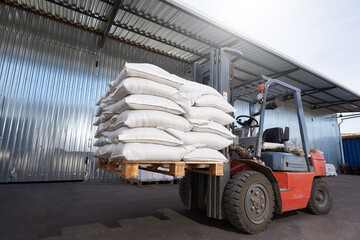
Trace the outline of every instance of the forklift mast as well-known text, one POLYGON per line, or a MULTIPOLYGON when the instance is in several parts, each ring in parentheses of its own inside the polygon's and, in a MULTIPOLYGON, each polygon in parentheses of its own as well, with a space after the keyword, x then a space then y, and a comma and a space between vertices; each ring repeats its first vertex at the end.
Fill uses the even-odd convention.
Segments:
MULTIPOLYGON (((215 176, 189 172, 186 173, 186 194, 185 201, 188 209, 199 209, 206 210, 206 216, 218 219, 225 219, 224 211, 222 205, 223 201, 222 198, 225 187, 230 178, 230 163, 224 163, 223 170, 225 175, 221 176, 215 176)), ((222 48, 211 51, 209 58, 204 63, 200 64, 196 62, 193 66, 193 81, 211 86, 220 92, 227 101, 233 104, 234 98, 231 88, 231 75, 233 71, 233 65, 230 58, 235 56, 236 60, 242 57, 242 53, 239 51, 227 48, 222 48)))

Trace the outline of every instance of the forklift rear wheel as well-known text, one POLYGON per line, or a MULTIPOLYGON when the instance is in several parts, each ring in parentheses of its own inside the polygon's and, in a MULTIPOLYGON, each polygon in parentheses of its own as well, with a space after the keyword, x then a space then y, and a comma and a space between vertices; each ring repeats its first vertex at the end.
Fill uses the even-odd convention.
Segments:
POLYGON ((230 223, 235 227, 244 232, 252 234, 258 233, 264 231, 270 222, 273 215, 274 207, 274 194, 272 186, 268 179, 261 173, 254 171, 240 171, 230 179, 226 186, 224 194, 224 205, 225 213, 230 223))
POLYGON ((318 215, 322 215, 326 214, 331 210, 332 206, 332 195, 330 189, 328 185, 324 180, 320 179, 314 179, 310 198, 308 203, 307 208, 310 213, 318 215))

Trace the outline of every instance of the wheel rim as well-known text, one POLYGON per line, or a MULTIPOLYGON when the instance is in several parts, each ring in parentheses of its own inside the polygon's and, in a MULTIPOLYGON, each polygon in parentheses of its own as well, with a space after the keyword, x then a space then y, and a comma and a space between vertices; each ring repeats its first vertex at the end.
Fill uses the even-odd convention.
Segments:
POLYGON ((245 199, 245 207, 247 216, 251 222, 252 222, 256 224, 260 224, 266 220, 264 217, 268 211, 269 205, 269 200, 268 202, 269 197, 268 193, 266 189, 263 185, 256 183, 254 183, 248 188, 245 199))
POLYGON ((317 190, 315 194, 315 199, 317 204, 321 207, 325 207, 326 203, 327 203, 328 197, 325 191, 321 190, 317 190))

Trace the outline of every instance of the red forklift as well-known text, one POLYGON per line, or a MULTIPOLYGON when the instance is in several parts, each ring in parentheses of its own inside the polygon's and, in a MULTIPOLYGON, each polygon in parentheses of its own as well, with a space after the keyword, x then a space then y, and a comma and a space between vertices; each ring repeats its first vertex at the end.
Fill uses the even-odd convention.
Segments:
POLYGON ((193 80, 214 87, 233 105, 236 99, 249 104, 249 115, 243 115, 237 116, 236 121, 242 127, 238 128, 232 127, 232 131, 237 137, 237 143, 222 152, 230 159, 229 163, 224 163, 224 176, 214 176, 191 172, 187 172, 180 184, 179 189, 180 198, 188 209, 200 209, 205 210, 208 217, 219 219, 227 219, 235 227, 244 232, 252 234, 264 231, 270 222, 274 213, 279 214, 289 211, 306 208, 310 212, 314 214, 327 214, 332 206, 332 195, 328 185, 323 179, 326 175, 325 161, 322 152, 310 148, 305 122, 300 89, 279 80, 263 76, 237 84, 233 80, 234 62, 242 56, 241 52, 227 48, 211 51, 210 58, 200 63, 194 63, 193 70, 193 80), (290 128, 282 126, 264 129, 266 112, 280 107, 282 102, 294 99, 301 139, 301 147, 290 149, 286 144, 289 140, 290 128))

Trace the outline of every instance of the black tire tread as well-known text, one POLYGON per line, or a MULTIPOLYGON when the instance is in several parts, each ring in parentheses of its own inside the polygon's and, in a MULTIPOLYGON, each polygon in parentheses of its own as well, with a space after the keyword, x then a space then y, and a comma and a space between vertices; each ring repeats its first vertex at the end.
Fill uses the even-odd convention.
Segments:
POLYGON ((254 171, 241 171, 232 177, 228 182, 224 192, 224 207, 225 213, 229 221, 233 226, 242 231, 248 233, 253 234, 263 232, 267 227, 270 222, 273 215, 275 202, 274 194, 273 189, 271 184, 266 177, 262 174, 258 172, 254 171), (241 203, 241 194, 247 191, 244 187, 250 178, 262 178, 265 180, 266 186, 269 192, 270 208, 270 213, 268 219, 262 224, 256 225, 255 227, 248 223, 246 214, 239 211, 239 207, 241 203))
POLYGON ((313 181, 313 183, 311 191, 311 195, 306 209, 311 213, 317 215, 323 215, 328 214, 332 207, 332 195, 329 187, 327 183, 327 182, 320 178, 315 178, 313 181), (324 208, 319 208, 319 207, 316 202, 314 194, 317 189, 317 188, 321 188, 326 191, 327 191, 328 195, 329 202, 328 203, 324 208))

